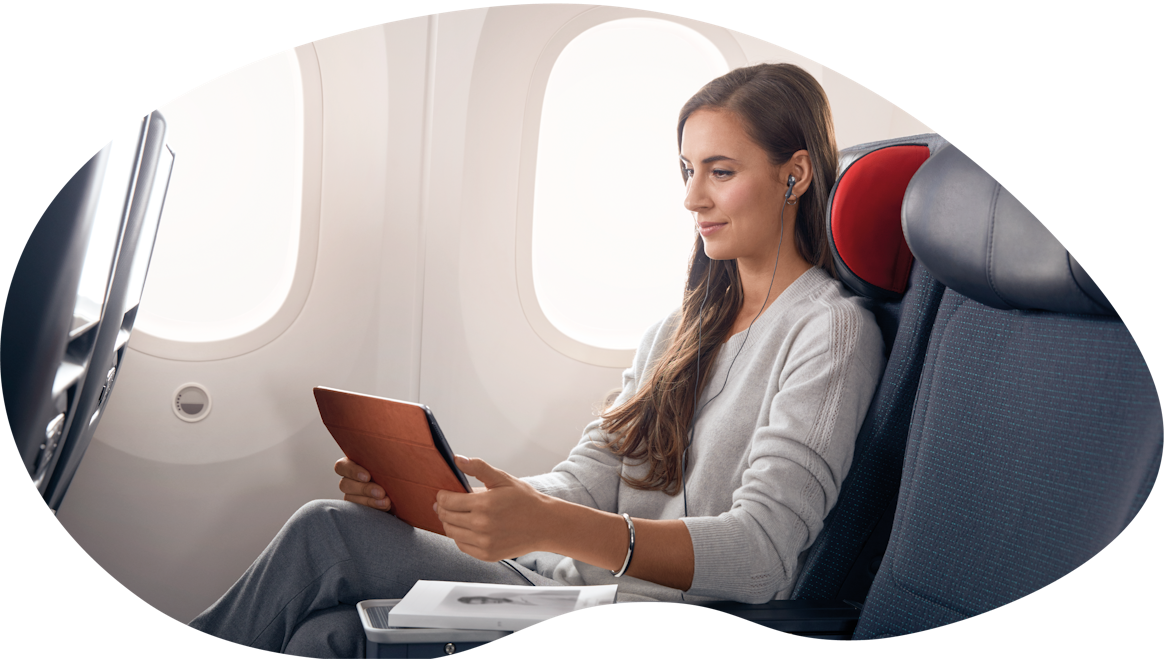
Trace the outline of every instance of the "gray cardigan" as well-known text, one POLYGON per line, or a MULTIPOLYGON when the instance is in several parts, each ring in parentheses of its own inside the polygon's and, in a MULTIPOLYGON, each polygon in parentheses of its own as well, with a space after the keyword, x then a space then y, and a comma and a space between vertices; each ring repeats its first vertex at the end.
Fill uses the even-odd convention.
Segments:
MULTIPOLYGON (((541 573, 567 585, 619 583, 619 599, 687 600, 726 599, 752 603, 788 597, 799 573, 801 554, 812 544, 836 498, 853 456, 854 442, 885 364, 883 341, 872 314, 856 296, 815 266, 799 278, 756 320, 744 345, 745 331, 731 336, 719 352, 699 404, 722 392, 700 412, 689 454, 686 489, 689 516, 683 516, 683 496, 633 489, 622 480, 621 475, 643 476, 646 467, 625 461, 601 446, 609 439, 597 420, 589 424, 568 458, 549 473, 525 479, 544 493, 590 507, 650 519, 684 519, 693 542, 695 561, 692 587, 685 592, 626 576, 615 579, 609 571, 569 558, 544 553, 523 557, 541 573), (742 343, 742 352, 727 371, 742 343)), ((631 368, 625 370, 619 403, 630 397, 669 344, 680 317, 678 311, 645 332, 631 368)))

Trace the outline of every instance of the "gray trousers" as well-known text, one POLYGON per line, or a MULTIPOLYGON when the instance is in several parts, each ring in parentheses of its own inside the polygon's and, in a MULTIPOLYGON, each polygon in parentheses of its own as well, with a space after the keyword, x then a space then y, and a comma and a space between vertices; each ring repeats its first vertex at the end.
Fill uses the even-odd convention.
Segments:
MULTIPOLYGON (((245 573, 216 603, 192 621, 190 626, 223 639, 261 649, 309 657, 364 657, 365 637, 355 606, 361 599, 402 598, 418 579, 529 585, 507 565, 480 561, 461 552, 449 538, 414 528, 387 513, 344 501, 318 500, 305 505, 295 513, 245 573)), ((530 559, 517 569, 536 585, 562 585, 528 568, 537 566, 530 559)))

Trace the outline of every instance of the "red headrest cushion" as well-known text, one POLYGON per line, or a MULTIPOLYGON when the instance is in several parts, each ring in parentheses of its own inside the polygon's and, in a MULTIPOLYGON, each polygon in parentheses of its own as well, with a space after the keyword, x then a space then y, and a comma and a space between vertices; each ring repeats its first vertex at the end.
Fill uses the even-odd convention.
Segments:
POLYGON ((929 147, 922 145, 899 145, 878 149, 856 160, 841 175, 834 190, 829 219, 834 247, 844 266, 856 277, 878 288, 900 294, 905 291, 913 258, 902 232, 901 208, 905 190, 916 171, 930 156, 929 147))

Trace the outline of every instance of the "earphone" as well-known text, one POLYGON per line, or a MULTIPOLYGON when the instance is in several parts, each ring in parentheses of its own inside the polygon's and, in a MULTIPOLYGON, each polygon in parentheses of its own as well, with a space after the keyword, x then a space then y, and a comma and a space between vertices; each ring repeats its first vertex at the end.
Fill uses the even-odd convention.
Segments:
MULTIPOLYGON (((684 517, 688 517, 688 509, 685 485, 686 473, 686 458, 694 437, 695 423, 702 410, 723 392, 732 367, 745 345, 753 324, 763 312, 773 285, 782 246, 784 209, 788 206, 796 181, 795 176, 789 175, 787 182, 788 188, 784 196, 784 202, 781 206, 779 217, 780 227, 780 236, 778 244, 777 256, 765 301, 760 310, 750 323, 738 350, 729 366, 720 390, 701 406, 698 405, 701 349, 702 345, 702 316, 710 290, 710 281, 705 287, 705 295, 698 313, 696 364, 694 383, 694 403, 695 407, 681 461, 681 476, 684 506, 684 517)), ((711 269, 709 264, 706 277, 710 278, 711 269)))

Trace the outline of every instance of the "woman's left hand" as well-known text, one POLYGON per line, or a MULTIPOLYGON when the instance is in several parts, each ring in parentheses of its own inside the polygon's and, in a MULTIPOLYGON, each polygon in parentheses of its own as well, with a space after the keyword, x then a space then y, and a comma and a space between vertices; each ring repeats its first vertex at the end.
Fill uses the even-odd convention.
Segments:
POLYGON ((474 493, 438 492, 436 510, 446 535, 455 541, 461 551, 480 560, 492 562, 521 555, 536 550, 545 542, 547 505, 552 498, 539 492, 527 483, 491 466, 481 459, 456 456, 456 464, 465 474, 475 477, 486 486, 483 492, 478 487, 474 493))

